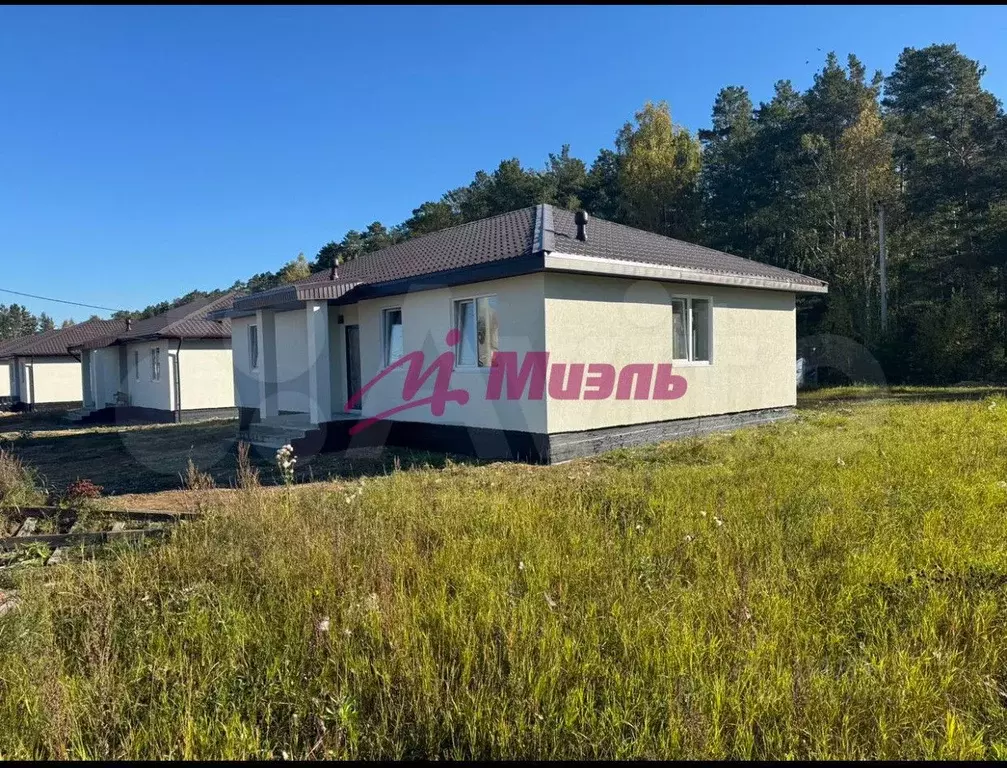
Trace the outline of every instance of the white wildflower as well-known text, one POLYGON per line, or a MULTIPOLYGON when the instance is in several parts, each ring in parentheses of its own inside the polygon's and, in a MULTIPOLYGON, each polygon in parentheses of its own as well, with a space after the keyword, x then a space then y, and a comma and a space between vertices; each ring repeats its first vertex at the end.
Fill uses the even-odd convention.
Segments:
POLYGON ((725 522, 720 518, 716 516, 715 515, 714 520, 715 522, 718 527, 722 526, 725 522))
POLYGON ((695 536, 691 534, 687 534, 684 538, 685 543, 691 543, 695 538, 695 536))
POLYGON ((519 561, 518 566, 518 570, 522 572, 525 568, 525 564, 522 562, 524 561, 519 561))
POLYGON ((707 513, 705 510, 701 510, 700 513, 700 514, 702 517, 706 517, 707 513))
POLYGON ((316 631, 320 633, 327 633, 330 629, 330 619, 327 617, 323 617, 316 625, 316 631))
POLYGON ((543 593, 544 597, 549 608, 553 610, 557 607, 557 603, 552 599, 548 593, 543 593))
POLYGON ((841 457, 837 457, 837 465, 840 466, 846 466, 845 462, 844 461, 841 457))

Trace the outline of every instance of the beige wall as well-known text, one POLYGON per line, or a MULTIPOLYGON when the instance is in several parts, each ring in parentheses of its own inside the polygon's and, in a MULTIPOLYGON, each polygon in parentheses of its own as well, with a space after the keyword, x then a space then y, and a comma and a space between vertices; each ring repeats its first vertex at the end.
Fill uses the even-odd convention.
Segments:
POLYGON ((233 407, 235 402, 234 397, 234 381, 230 340, 184 340, 179 354, 180 388, 180 401, 182 410, 233 407))
POLYGON ((36 357, 31 359, 20 359, 24 381, 28 380, 29 368, 34 385, 33 390, 34 398, 30 399, 31 391, 27 386, 22 392, 22 400, 38 404, 82 401, 81 364, 73 357, 36 357))
POLYGON ((796 335, 794 294, 783 292, 553 273, 545 274, 545 306, 546 340, 551 362, 607 362, 618 368, 630 363, 663 363, 671 361, 671 295, 710 297, 713 302, 713 340, 711 364, 675 364, 674 371, 689 382, 685 396, 675 400, 550 400, 548 407, 548 432, 555 433, 792 405, 796 402, 796 335))
MULTIPOLYGON (((492 294, 497 296, 500 349, 522 353, 544 349, 544 275, 534 274, 447 288, 430 290, 361 302, 356 305, 356 320, 360 326, 362 383, 366 383, 382 369, 381 313, 383 309, 401 307, 403 314, 403 348, 406 353, 423 349, 428 367, 436 356, 449 350, 444 338, 453 325, 453 302, 459 299, 492 294)), ((429 406, 410 409, 393 418, 406 421, 430 422, 522 431, 544 432, 546 427, 546 401, 487 401, 485 397, 489 368, 475 371, 454 371, 451 381, 452 389, 463 389, 471 393, 467 404, 448 403, 442 417, 432 416, 429 406)), ((406 370, 398 368, 365 395, 362 412, 364 416, 374 415, 402 403, 402 387, 406 370)), ((342 337, 339 345, 340 391, 345 392, 342 337)), ((414 399, 429 396, 434 389, 432 376, 414 399)), ((339 308, 347 325, 354 321, 346 308, 339 308)))

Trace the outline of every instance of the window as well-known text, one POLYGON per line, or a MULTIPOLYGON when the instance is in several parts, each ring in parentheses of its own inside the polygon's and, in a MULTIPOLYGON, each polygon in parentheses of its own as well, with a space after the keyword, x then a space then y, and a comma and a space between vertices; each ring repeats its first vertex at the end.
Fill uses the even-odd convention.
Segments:
POLYGON ((499 348, 498 320, 495 295, 455 301, 455 326, 461 334, 455 351, 456 367, 480 368, 490 367, 493 363, 493 355, 499 348))
POLYGON ((151 381, 160 381, 160 347, 151 347, 151 381))
POLYGON ((139 364, 140 366, 139 357, 139 351, 134 349, 134 368, 135 380, 139 381, 140 377, 139 364))
POLYGON ((401 308, 383 310, 383 365, 386 367, 403 357, 402 312, 401 308))
POLYGON ((249 352, 250 370, 257 370, 258 366, 259 351, 258 346, 258 341, 257 326, 253 324, 249 326, 249 352))
POLYGON ((709 362, 711 358, 712 312, 710 299, 702 298, 673 298, 672 303, 672 335, 673 361, 709 362))

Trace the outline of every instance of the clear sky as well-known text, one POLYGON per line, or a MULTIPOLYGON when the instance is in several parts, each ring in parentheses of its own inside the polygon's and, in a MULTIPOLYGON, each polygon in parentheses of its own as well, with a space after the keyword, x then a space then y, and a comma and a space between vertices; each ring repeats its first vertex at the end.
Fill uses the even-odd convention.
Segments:
MULTIPOLYGON (((538 167, 565 142, 588 163, 646 99, 669 101, 674 119, 692 130, 706 126, 717 89, 730 84, 746 85, 756 102, 770 97, 774 81, 788 78, 806 88, 829 50, 857 54, 867 67, 889 73, 903 47, 950 41, 988 67, 984 85, 1007 99, 1007 9, 998 7, 517 7, 349 8, 296 7, 0 8, 0 287, 114 307, 138 308, 197 289, 212 289, 278 266, 303 251, 310 259, 323 244, 377 219, 391 226, 407 218, 413 208, 512 156, 538 167)), ((0 294, 0 303, 23 302, 33 311, 81 320, 92 311, 0 294)))

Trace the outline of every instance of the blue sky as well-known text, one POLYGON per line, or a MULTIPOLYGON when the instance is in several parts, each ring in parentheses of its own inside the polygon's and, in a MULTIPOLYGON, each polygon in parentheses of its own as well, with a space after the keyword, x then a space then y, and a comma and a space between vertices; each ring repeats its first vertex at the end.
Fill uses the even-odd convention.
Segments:
MULTIPOLYGON (((778 78, 806 88, 828 51, 855 52, 868 67, 889 73, 903 47, 950 41, 988 67, 984 84, 1003 100, 1007 91, 1007 9, 994 7, 709 8, 524 6, 479 8, 178 7, 174 8, 0 8, 0 287, 114 307, 139 308, 195 289, 211 289, 277 266, 303 251, 310 259, 322 244, 377 219, 391 226, 408 217, 412 209, 511 156, 538 167, 565 142, 588 163, 646 99, 669 101, 674 119, 693 130, 707 125, 715 93, 725 84, 745 85, 756 101, 768 98, 778 78)), ((33 311, 83 319, 92 311, 0 294, 0 303, 23 302, 33 311)))

